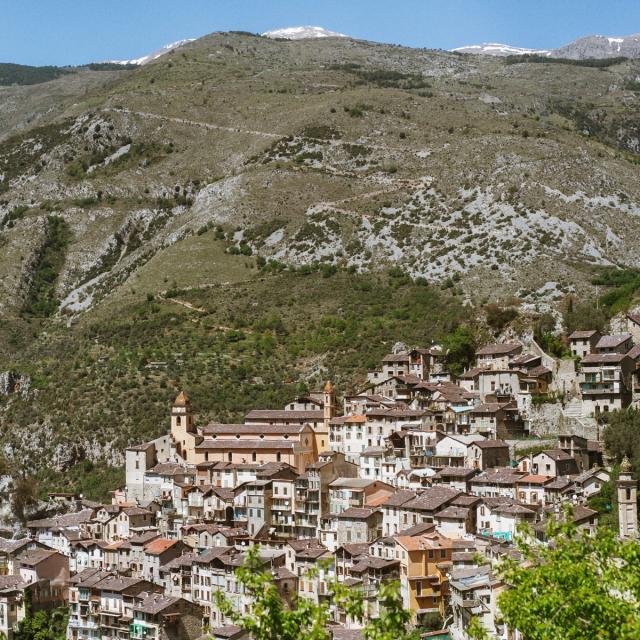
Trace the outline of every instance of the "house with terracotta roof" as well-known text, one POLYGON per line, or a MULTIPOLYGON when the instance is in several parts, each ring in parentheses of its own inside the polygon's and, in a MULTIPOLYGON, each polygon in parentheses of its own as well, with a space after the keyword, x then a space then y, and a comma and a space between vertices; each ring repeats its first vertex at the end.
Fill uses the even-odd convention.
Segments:
MULTIPOLYGON (((452 566, 452 554, 461 548, 451 539, 437 533, 430 533, 418 536, 407 536, 399 535, 394 537, 398 551, 398 558, 400 562, 401 592, 405 609, 411 611, 413 621, 418 624, 426 617, 435 614, 443 616, 448 600, 448 574, 452 566)), ((471 548, 473 543, 468 543, 471 548)))
POLYGON ((146 581, 140 578, 120 576, 114 572, 94 569, 86 569, 71 578, 69 591, 70 609, 68 636, 69 640, 91 640, 97 637, 113 637, 128 638, 130 633, 130 625, 134 619, 134 607, 151 592, 162 598, 162 587, 146 581))
POLYGON ((576 493, 582 497, 587 498, 599 494, 602 488, 610 479, 610 472, 601 467, 594 467, 583 472, 577 475, 572 476, 572 480, 575 484, 576 488, 576 493))
POLYGON ((337 415, 336 392, 334 385, 328 380, 322 389, 322 407, 318 409, 304 410, 290 409, 288 404, 284 410, 270 410, 254 409, 245 416, 245 424, 278 425, 303 425, 308 424, 311 428, 314 435, 314 444, 313 448, 316 454, 329 449, 329 421, 337 415))
POLYGON ((379 481, 360 478, 339 478, 329 483, 329 515, 337 515, 351 507, 356 507, 377 506, 383 501, 395 492, 394 487, 386 483, 379 481))
POLYGON ((182 541, 162 538, 158 538, 149 542, 144 546, 144 550, 142 572, 142 577, 150 582, 158 582, 160 575, 160 567, 181 554, 185 551, 186 546, 182 541))
POLYGON ((0 634, 8 640, 13 640, 15 631, 19 623, 27 616, 26 605, 28 598, 27 592, 29 585, 20 575, 0 575, 0 634))
POLYGON ((475 533, 475 511, 472 507, 460 506, 452 504, 437 512, 434 516, 434 521, 438 532, 447 537, 453 539, 458 539, 466 537, 469 534, 475 533))
POLYGON ((545 487, 553 481, 553 477, 541 475, 529 474, 516 481, 516 492, 517 500, 524 504, 537 506, 545 504, 546 498, 545 487))

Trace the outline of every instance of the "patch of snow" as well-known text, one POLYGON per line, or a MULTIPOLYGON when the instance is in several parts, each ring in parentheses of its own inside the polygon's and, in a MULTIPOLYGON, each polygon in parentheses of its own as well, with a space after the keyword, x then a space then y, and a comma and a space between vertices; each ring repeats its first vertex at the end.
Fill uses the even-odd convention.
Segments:
POLYGON ((126 60, 113 60, 107 61, 113 64, 142 66, 166 54, 167 53, 184 45, 194 41, 194 39, 184 39, 168 44, 156 51, 138 58, 126 60))
POLYGON ((318 26, 300 26, 277 29, 262 33, 262 36, 273 39, 278 38, 293 40, 327 38, 332 37, 347 38, 347 35, 337 32, 330 31, 318 26))
POLYGON ((549 56, 551 50, 516 47, 507 44, 497 43, 483 43, 476 45, 467 45, 449 50, 453 52, 474 54, 481 55, 502 56, 515 55, 529 55, 533 54, 549 56))

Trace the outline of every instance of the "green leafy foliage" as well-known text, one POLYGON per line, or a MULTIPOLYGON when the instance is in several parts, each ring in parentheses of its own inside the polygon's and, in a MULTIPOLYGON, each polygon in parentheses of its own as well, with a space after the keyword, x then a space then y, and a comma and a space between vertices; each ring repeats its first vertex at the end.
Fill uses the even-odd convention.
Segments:
POLYGON ((534 338, 544 351, 549 354, 559 358, 567 354, 568 352, 560 337, 555 334, 555 318, 550 314, 544 314, 538 318, 534 324, 534 338))
POLYGON ((505 56, 504 60, 507 65, 530 63, 557 64, 586 67, 599 68, 606 68, 620 64, 628 60, 628 58, 621 56, 609 58, 596 58, 574 59, 549 57, 537 54, 526 54, 524 55, 517 55, 505 56))
POLYGON ((0 63, 0 85, 6 86, 11 85, 32 85, 50 81, 64 75, 75 72, 73 69, 50 66, 32 66, 9 63, 0 63))
POLYGON ((26 615, 24 619, 18 623, 18 626, 13 635, 14 640, 64 640, 66 636, 68 617, 68 612, 67 607, 48 610, 42 610, 32 613, 30 603, 26 603, 26 615))
POLYGON ((67 224, 64 219, 50 214, 47 218, 47 224, 44 241, 35 264, 29 295, 23 310, 28 315, 42 318, 50 316, 57 310, 59 302, 55 294, 55 286, 65 259, 65 253, 70 237, 70 232, 67 224))
POLYGON ((626 454, 629 458, 635 470, 640 472, 640 410, 632 408, 609 413, 602 418, 606 423, 604 431, 604 441, 607 452, 619 463, 626 454))
POLYGON ((443 347, 447 355, 447 362, 450 372, 455 375, 460 375, 471 365, 475 357, 476 346, 476 340, 474 332, 468 325, 461 325, 446 337, 443 342, 443 347))
POLYGON ((65 473, 47 471, 46 457, 25 453, 25 462, 37 469, 41 490, 80 491, 89 497, 100 496, 100 479, 111 489, 121 482, 121 475, 97 475, 99 465, 84 467, 82 441, 88 438, 115 450, 159 436, 168 429, 168 409, 181 387, 188 391, 196 404, 199 420, 241 421, 249 409, 281 407, 298 393, 297 384, 302 378, 313 389, 329 377, 345 392, 353 392, 365 383, 364 370, 376 365, 397 339, 417 346, 440 342, 460 324, 465 313, 458 300, 444 291, 397 276, 352 274, 327 268, 309 272, 265 271, 257 279, 237 284, 180 291, 173 286, 165 298, 158 296, 122 305, 70 327, 52 323, 44 336, 0 363, 0 370, 11 368, 29 375, 39 392, 28 397, 14 396, 2 436, 4 442, 14 442, 13 438, 24 426, 47 421, 55 436, 43 446, 76 443, 71 462, 65 473), (203 311, 190 311, 173 300, 189 303, 203 311))
POLYGON ((527 563, 508 559, 502 567, 502 577, 510 587, 499 596, 499 606, 508 627, 518 629, 527 640, 584 640, 591 638, 602 640, 634 640, 640 637, 640 575, 637 569, 640 558, 640 541, 620 541, 612 530, 600 529, 595 537, 591 537, 574 526, 569 508, 565 525, 550 521, 547 533, 551 541, 549 545, 540 545, 523 536, 518 543, 527 563))
POLYGON ((640 288, 640 270, 627 268, 628 269, 617 269, 612 267, 604 270, 597 276, 591 280, 593 285, 602 285, 610 289, 600 297, 600 303, 609 316, 611 316, 630 307, 636 294, 640 288))
MULTIPOLYGON (((243 629, 255 640, 330 640, 331 634, 327 624, 331 621, 329 603, 325 600, 317 605, 312 599, 297 598, 290 607, 281 597, 270 573, 265 570, 259 555, 259 548, 255 546, 249 549, 244 565, 236 570, 236 575, 245 593, 250 596, 253 603, 249 614, 241 614, 235 610, 231 601, 220 590, 215 593, 216 602, 225 616, 243 629)), ((379 599, 381 611, 380 616, 367 622, 363 630, 364 640, 417 640, 417 633, 409 629, 410 611, 404 609, 398 583, 380 584, 379 599)), ((363 622, 364 612, 362 593, 358 590, 349 589, 336 581, 330 584, 333 603, 352 619, 363 622)), ((314 569, 308 576, 318 575, 318 569, 314 569)), ((324 570, 329 566, 323 565, 324 570)))
POLYGON ((591 302, 586 301, 582 302, 577 302, 570 298, 563 313, 563 319, 566 331, 569 335, 575 331, 595 329, 602 332, 605 328, 607 323, 607 317, 603 310, 591 302))

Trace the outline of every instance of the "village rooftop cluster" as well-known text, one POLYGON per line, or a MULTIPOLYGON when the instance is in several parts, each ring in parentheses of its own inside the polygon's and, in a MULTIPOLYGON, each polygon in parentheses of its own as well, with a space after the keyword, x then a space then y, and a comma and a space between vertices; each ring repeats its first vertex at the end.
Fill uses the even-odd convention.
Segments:
MULTIPOLYGON (((235 576, 251 545, 259 545, 260 560, 271 574, 283 599, 309 598, 317 602, 331 598, 330 584, 336 580, 363 590, 368 618, 379 615, 378 592, 383 581, 399 580, 404 605, 416 625, 445 624, 451 640, 467 640, 470 620, 477 616, 492 638, 518 638, 501 620, 496 597, 506 588, 494 568, 506 556, 519 558, 515 543, 524 522, 543 545, 548 519, 565 517, 567 503, 576 526, 592 534, 598 526, 598 513, 585 505, 610 479, 600 444, 599 414, 629 406, 639 390, 640 318, 628 316, 627 331, 612 336, 584 330, 569 336, 574 359, 555 361, 533 343, 510 342, 485 345, 477 351, 474 366, 457 378, 448 371, 446 354, 439 346, 411 349, 400 346, 383 358, 379 369, 367 372, 368 385, 361 392, 341 397, 330 381, 319 392, 292 399, 284 408, 250 410, 242 424, 197 424, 191 399, 181 391, 170 410, 170 431, 161 437, 126 449, 126 486, 114 490, 111 504, 95 503, 74 495, 51 495, 58 509, 49 517, 28 522, 28 536, 15 540, 0 539, 0 631, 10 640, 28 602, 32 609, 69 606, 68 639, 192 640, 206 633, 219 640, 245 640, 246 634, 223 615, 214 594, 219 591, 227 595, 239 612, 250 612, 253 603, 235 576)), ((620 537, 637 537, 636 482, 625 462, 618 481, 620 537)), ((331 601, 333 638, 359 638, 358 625, 331 601)))

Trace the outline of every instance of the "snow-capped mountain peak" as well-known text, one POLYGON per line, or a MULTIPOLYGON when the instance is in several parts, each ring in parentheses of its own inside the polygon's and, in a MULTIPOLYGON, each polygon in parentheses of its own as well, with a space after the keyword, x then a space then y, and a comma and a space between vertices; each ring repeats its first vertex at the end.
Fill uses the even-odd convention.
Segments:
POLYGON ((501 56, 534 54, 539 55, 549 55, 549 50, 527 48, 517 47, 500 43, 483 43, 476 45, 469 45, 452 49, 451 51, 462 53, 469 53, 481 55, 501 56))
POLYGON ((176 49, 184 45, 194 41, 194 39, 184 39, 168 44, 156 51, 136 59, 124 60, 114 60, 109 62, 116 64, 129 65, 138 65, 138 66, 146 64, 158 58, 172 50, 176 49))
POLYGON ((342 38, 349 37, 344 34, 327 30, 318 26, 299 26, 273 30, 262 33, 263 37, 274 38, 280 38, 292 40, 323 38, 334 37, 340 37, 342 38))

